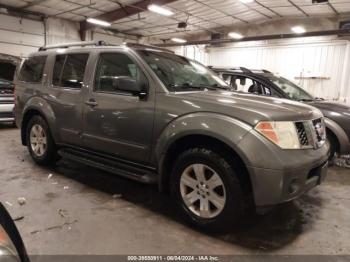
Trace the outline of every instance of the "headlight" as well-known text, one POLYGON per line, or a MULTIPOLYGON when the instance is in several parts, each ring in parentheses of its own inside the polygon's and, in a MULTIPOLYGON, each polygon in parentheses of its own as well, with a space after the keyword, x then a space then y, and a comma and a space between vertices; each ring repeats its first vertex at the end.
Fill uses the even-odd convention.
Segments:
POLYGON ((283 149, 300 149, 301 147, 299 140, 298 134, 294 122, 260 122, 256 125, 255 130, 256 130, 265 137, 283 149))

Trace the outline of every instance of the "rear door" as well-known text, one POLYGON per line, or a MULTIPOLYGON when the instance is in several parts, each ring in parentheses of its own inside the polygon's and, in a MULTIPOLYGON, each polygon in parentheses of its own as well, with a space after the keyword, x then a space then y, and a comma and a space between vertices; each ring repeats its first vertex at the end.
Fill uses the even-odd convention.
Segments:
POLYGON ((16 118, 18 121, 17 123, 19 126, 23 116, 23 110, 26 105, 26 103, 29 99, 43 91, 43 84, 47 79, 47 75, 45 71, 48 66, 48 56, 40 54, 25 59, 20 69, 19 75, 17 76, 15 81, 16 85, 16 103, 15 112, 16 118))
POLYGON ((89 148, 98 151, 111 154, 121 158, 138 162, 147 163, 150 157, 153 126, 155 99, 155 93, 152 88, 148 88, 149 84, 145 73, 134 55, 121 51, 114 51, 112 52, 103 52, 95 54, 95 67, 91 71, 96 72, 92 76, 91 87, 85 99, 84 110, 85 117, 84 124, 85 124, 83 137, 85 145, 89 148), (113 80, 119 77, 130 77, 136 80, 140 85, 144 85, 148 92, 147 96, 142 98, 120 90, 113 80))
POLYGON ((56 127, 59 131, 60 141, 62 143, 80 145, 81 141, 83 114, 83 108, 82 103, 85 84, 85 69, 88 62, 89 54, 85 52, 86 53, 62 54, 58 54, 52 58, 53 64, 51 82, 49 86, 49 92, 46 98, 54 112, 56 117, 56 127))

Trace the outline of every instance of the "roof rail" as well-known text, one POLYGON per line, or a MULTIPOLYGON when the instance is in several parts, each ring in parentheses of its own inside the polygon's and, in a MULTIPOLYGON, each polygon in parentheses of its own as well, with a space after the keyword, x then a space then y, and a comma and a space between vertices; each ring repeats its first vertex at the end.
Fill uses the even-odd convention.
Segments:
POLYGON ((39 51, 45 51, 50 49, 65 48, 80 46, 80 47, 87 46, 105 46, 109 45, 105 42, 100 40, 98 41, 89 41, 77 42, 58 44, 54 45, 50 45, 44 46, 39 48, 39 51))
POLYGON ((136 43, 131 43, 127 42, 126 44, 125 42, 125 45, 132 48, 133 47, 147 48, 163 51, 171 53, 175 53, 175 52, 166 48, 160 47, 153 45, 148 45, 136 43))
POLYGON ((241 67, 239 68, 242 72, 247 73, 252 73, 252 71, 244 67, 241 67))

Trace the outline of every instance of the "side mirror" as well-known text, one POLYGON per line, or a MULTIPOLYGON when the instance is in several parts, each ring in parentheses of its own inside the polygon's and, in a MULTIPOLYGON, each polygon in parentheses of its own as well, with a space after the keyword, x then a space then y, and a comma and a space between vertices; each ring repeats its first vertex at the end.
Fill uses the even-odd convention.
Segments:
POLYGON ((26 250, 21 237, 13 221, 8 213, 2 204, 0 202, 0 261, 2 261, 2 256, 5 258, 4 261, 14 261, 29 262, 29 258, 27 254, 26 250))
POLYGON ((146 95, 145 89, 144 91, 142 87, 135 79, 127 76, 120 76, 122 77, 115 78, 115 84, 117 89, 124 92, 130 93, 136 96, 142 96, 146 95))
POLYGON ((245 86, 246 84, 246 78, 240 78, 240 84, 241 86, 245 86))

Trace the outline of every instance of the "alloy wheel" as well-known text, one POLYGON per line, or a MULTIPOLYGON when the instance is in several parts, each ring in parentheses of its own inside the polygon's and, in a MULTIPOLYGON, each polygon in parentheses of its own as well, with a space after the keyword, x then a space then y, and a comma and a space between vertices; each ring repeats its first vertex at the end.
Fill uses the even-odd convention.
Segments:
POLYGON ((45 154, 47 147, 47 137, 44 129, 40 125, 36 124, 34 125, 33 125, 30 131, 30 140, 31 148, 35 155, 39 157, 41 157, 45 154))
POLYGON ((182 198, 185 204, 190 211, 199 217, 209 219, 218 216, 224 209, 226 201, 226 195, 224 183, 218 174, 213 169, 206 165, 202 164, 192 164, 185 169, 181 175, 180 184, 180 190, 182 198))

